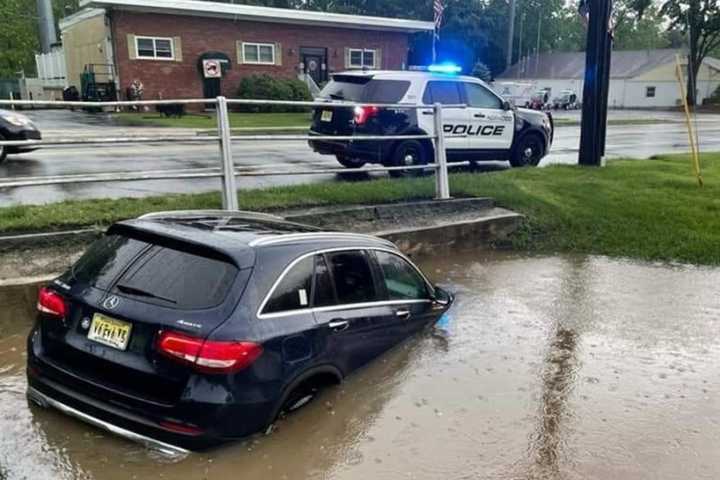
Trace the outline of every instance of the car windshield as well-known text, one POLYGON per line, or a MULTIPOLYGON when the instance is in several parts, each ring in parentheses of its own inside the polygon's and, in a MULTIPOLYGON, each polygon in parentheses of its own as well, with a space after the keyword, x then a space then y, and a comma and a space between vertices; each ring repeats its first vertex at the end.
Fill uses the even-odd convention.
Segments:
POLYGON ((410 81, 394 80, 381 80, 370 77, 357 75, 336 75, 323 89, 320 93, 320 98, 331 100, 343 100, 352 102, 375 103, 398 103, 405 95, 410 85, 410 81))

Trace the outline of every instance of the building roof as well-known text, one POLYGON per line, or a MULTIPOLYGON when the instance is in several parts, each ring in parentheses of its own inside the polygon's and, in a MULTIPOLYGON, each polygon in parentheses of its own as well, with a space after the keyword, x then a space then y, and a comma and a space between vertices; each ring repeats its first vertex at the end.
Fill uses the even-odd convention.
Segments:
MULTIPOLYGON (((530 56, 518 62, 504 72, 499 78, 504 79, 531 79, 535 78, 550 79, 584 79, 585 67, 585 52, 546 52, 536 56, 530 56)), ((675 62, 676 55, 680 54, 684 60, 685 55, 683 51, 678 49, 658 49, 654 50, 620 50, 612 52, 611 63, 611 78, 633 78, 670 62, 675 62)), ((714 59, 706 59, 706 63, 712 66, 711 61, 719 62, 714 59)))
POLYGON ((303 25, 406 32, 431 31, 435 28, 433 22, 413 20, 342 14, 303 10, 287 9, 201 1, 195 0, 81 0, 80 7, 90 7, 136 11, 140 12, 209 17, 238 20, 247 20, 263 22, 298 24, 303 25))

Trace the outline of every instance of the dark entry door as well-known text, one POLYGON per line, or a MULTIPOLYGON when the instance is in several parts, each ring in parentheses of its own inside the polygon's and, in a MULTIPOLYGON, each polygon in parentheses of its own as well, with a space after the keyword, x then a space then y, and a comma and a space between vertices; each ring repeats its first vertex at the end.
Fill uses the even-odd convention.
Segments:
POLYGON ((221 95, 221 78, 203 78, 203 90, 204 98, 214 98, 221 95))
POLYGON ((326 49, 314 47, 301 47, 301 59, 304 66, 304 73, 308 74, 318 84, 327 80, 327 60, 326 49))

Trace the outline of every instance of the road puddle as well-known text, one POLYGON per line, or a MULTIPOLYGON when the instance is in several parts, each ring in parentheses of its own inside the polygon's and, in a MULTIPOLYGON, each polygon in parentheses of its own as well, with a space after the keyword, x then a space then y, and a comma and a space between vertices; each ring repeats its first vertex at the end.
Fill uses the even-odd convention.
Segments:
POLYGON ((0 292, 0 479, 256 478, 271 479, 400 479, 492 478, 507 479, 653 478, 658 479, 716 478, 720 467, 720 369, 720 269, 638 264, 595 257, 530 257, 508 254, 470 252, 419 261, 430 277, 457 293, 458 300, 443 328, 409 340, 295 414, 279 422, 274 432, 204 453, 194 453, 182 458, 168 458, 51 411, 28 405, 25 396, 25 338, 34 315, 35 289, 8 288, 0 292))

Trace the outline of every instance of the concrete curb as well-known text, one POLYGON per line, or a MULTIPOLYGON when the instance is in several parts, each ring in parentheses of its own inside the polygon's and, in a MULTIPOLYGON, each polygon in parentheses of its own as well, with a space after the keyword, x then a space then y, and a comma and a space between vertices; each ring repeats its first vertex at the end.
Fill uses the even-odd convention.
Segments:
MULTIPOLYGON (((440 201, 433 200, 364 206, 322 207, 285 212, 285 218, 295 222, 311 224, 329 230, 347 230, 379 236, 395 242, 402 251, 410 255, 431 253, 436 254, 444 249, 455 248, 485 246, 504 241, 524 222, 524 217, 516 212, 496 207, 491 198, 462 198, 440 201)), ((26 248, 55 246, 64 242, 88 242, 98 237, 104 230, 99 228, 87 228, 67 231, 0 236, 0 252, 19 247, 26 248)), ((25 286, 46 282, 58 275, 44 273, 40 274, 0 280, 0 287, 25 286)))

